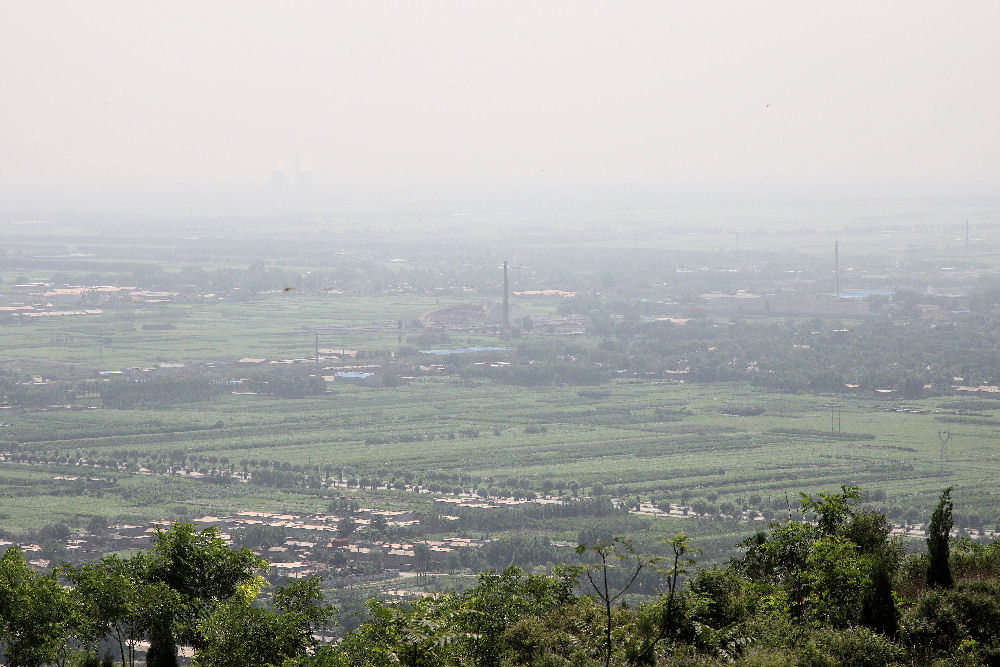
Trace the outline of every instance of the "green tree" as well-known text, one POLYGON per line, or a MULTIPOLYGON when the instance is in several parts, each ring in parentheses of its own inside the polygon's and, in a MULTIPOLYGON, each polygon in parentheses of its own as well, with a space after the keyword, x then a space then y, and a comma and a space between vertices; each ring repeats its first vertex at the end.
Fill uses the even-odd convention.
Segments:
POLYGON ((203 641, 192 663, 196 667, 248 667, 279 664, 316 648, 315 633, 324 627, 333 617, 333 607, 323 604, 319 578, 309 578, 288 583, 276 591, 274 598, 275 612, 251 604, 238 596, 232 600, 216 604, 211 614, 200 623, 198 629, 203 641))
MULTIPOLYGON (((392 664, 407 664, 399 659, 400 647, 402 641, 405 618, 403 614, 397 607, 385 604, 373 598, 367 602, 368 618, 353 632, 347 635, 336 649, 319 650, 316 664, 356 665, 367 667, 392 664)), ((414 611, 421 609, 426 603, 422 599, 413 607, 414 611)))
POLYGON ((126 560, 110 554, 95 562, 76 568, 69 568, 64 572, 73 585, 72 594, 86 622, 86 635, 89 640, 98 641, 110 635, 118 645, 122 665, 134 665, 137 645, 146 635, 155 620, 169 616, 178 603, 178 594, 162 582, 150 583, 146 581, 145 567, 148 561, 140 555, 126 560))
POLYGON ((527 618, 540 617, 570 600, 577 575, 572 569, 557 568, 555 576, 526 574, 521 569, 512 566, 499 573, 489 572, 480 575, 476 586, 469 588, 459 597, 457 606, 451 618, 463 644, 462 654, 468 656, 478 667, 498 667, 503 664, 504 634, 516 623, 527 618))
POLYGON ((431 562, 431 553, 430 548, 426 542, 415 542, 413 546, 414 558, 414 565, 418 573, 425 573, 429 571, 431 562))
POLYGON ((201 639, 196 630, 199 621, 205 617, 213 604, 228 601, 238 594, 250 600, 256 597, 265 582, 259 572, 267 567, 267 562, 248 549, 232 550, 220 536, 218 529, 213 526, 198 532, 192 523, 175 523, 169 531, 157 530, 153 537, 153 549, 145 556, 144 573, 147 583, 163 583, 176 593, 179 602, 173 612, 154 622, 160 638, 165 638, 164 626, 171 625, 178 641, 199 647, 201 639))
POLYGON ((773 604, 785 604, 792 620, 808 620, 835 627, 860 624, 890 635, 895 634, 898 618, 891 582, 901 560, 901 545, 889 539, 890 527, 882 513, 855 510, 856 504, 861 498, 860 488, 842 486, 840 493, 821 492, 817 497, 801 494, 802 513, 816 518, 816 525, 791 520, 772 524, 769 532, 760 532, 744 542, 745 556, 736 562, 736 568, 752 581, 770 585, 773 604))
POLYGON ((861 616, 862 606, 862 593, 868 585, 864 564, 857 554, 857 546, 841 536, 825 536, 811 545, 806 563, 806 581, 808 593, 805 600, 808 617, 817 622, 837 628, 843 628, 856 623, 861 616))
POLYGON ((110 522, 106 516, 98 515, 93 515, 87 524, 87 532, 96 537, 102 537, 107 535, 110 522))
POLYGON ((33 667, 66 660, 69 650, 69 640, 78 634, 80 619, 70 599, 68 591, 57 582, 55 573, 46 575, 36 573, 27 562, 21 549, 15 545, 7 549, 0 560, 0 645, 11 667, 33 667))
POLYGON ((381 514, 373 514, 368 527, 371 532, 376 535, 383 535, 389 527, 387 518, 381 514))
POLYGON ((636 553, 630 540, 626 538, 616 537, 609 542, 601 540, 589 547, 585 544, 577 545, 576 553, 583 556, 589 549, 596 557, 596 562, 581 569, 604 608, 605 626, 603 630, 604 638, 604 654, 605 667, 610 666, 613 649, 612 637, 613 631, 612 606, 634 583, 644 568, 659 561, 657 557, 643 557, 636 553), (616 589, 609 584, 609 571, 616 567, 627 568, 625 583, 616 589))
POLYGON ((904 550, 901 538, 890 538, 891 526, 883 513, 868 510, 855 513, 847 524, 839 532, 854 544, 867 572, 866 579, 867 583, 862 590, 862 610, 861 623, 867 627, 890 637, 897 635, 899 614, 893 591, 893 581, 901 563, 904 550))
POLYGON ((656 646, 659 642, 676 634, 679 614, 678 606, 679 588, 679 578, 687 574, 687 568, 695 563, 694 559, 688 555, 692 551, 689 539, 683 531, 671 538, 662 538, 662 541, 670 547, 671 553, 668 559, 670 566, 659 571, 665 576, 667 587, 667 596, 659 616, 657 631, 654 637, 641 648, 630 662, 634 664, 649 664, 653 657, 656 646))
POLYGON ((253 525, 231 531, 233 542, 238 548, 263 549, 284 544, 287 538, 287 532, 284 527, 263 525, 253 525))
POLYGON ((899 614, 893 593, 893 578, 901 561, 901 545, 894 543, 872 555, 870 561, 869 582, 862 594, 862 623, 867 627, 890 637, 896 637, 899 627, 899 614))
POLYGON ((952 510, 953 506, 950 495, 953 487, 948 487, 942 493, 928 525, 926 543, 927 541, 928 565, 926 575, 926 583, 928 587, 951 588, 954 584, 949 560, 950 552, 950 532, 953 526, 952 510))
POLYGON ((47 539, 41 546, 39 556, 49 562, 51 566, 55 566, 61 563, 65 560, 68 553, 67 546, 62 542, 57 540, 47 539))
POLYGON ((289 582, 278 588, 273 599, 274 607, 282 612, 285 617, 297 628, 304 646, 315 647, 314 635, 335 620, 335 607, 325 604, 321 585, 322 581, 319 577, 309 577, 289 582))
POLYGON ((340 518, 337 523, 337 534, 343 537, 349 537, 355 533, 356 529, 356 523, 353 516, 348 515, 340 518))
POLYGON ((145 662, 146 667, 178 667, 177 648, 169 618, 165 618, 152 623, 149 633, 150 646, 147 652, 145 662))
MULTIPOLYGON (((425 667, 441 665, 495 667, 517 664, 532 664, 538 648, 537 635, 527 637, 520 630, 525 622, 530 624, 532 632, 542 618, 565 618, 564 612, 575 601, 572 592, 576 582, 577 569, 560 567, 555 576, 525 574, 520 568, 511 567, 499 573, 489 572, 480 575, 478 583, 459 595, 448 593, 424 597, 405 606, 388 605, 375 600, 368 601, 369 618, 354 632, 346 636, 336 649, 319 649, 317 659, 303 664, 328 666, 343 665, 379 667, 390 664, 425 667)), ((588 634, 591 625, 585 624, 580 627, 588 634)))
POLYGON ((820 532, 825 535, 833 535, 854 516, 853 506, 862 499, 861 490, 857 487, 849 487, 842 485, 840 494, 832 493, 824 489, 815 498, 804 493, 800 493, 800 506, 803 513, 814 514, 817 518, 817 526, 820 532))
POLYGON ((746 551, 743 557, 735 562, 736 569, 749 579, 780 589, 787 600, 789 616, 800 619, 804 614, 807 589, 806 573, 807 561, 812 543, 819 538, 818 530, 809 524, 789 520, 781 522, 772 523, 770 532, 760 531, 743 542, 742 546, 746 551))

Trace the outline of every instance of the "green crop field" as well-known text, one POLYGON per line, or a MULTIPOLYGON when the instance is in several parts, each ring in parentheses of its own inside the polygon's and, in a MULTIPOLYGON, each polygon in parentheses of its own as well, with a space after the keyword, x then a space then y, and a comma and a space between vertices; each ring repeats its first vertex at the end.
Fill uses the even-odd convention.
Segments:
MULTIPOLYGON (((276 461, 305 469, 332 468, 345 477, 400 478, 406 471, 419 479, 437 473, 461 474, 498 488, 526 481, 533 488, 577 485, 586 491, 599 484, 618 496, 656 497, 674 502, 702 495, 743 505, 750 494, 772 499, 849 483, 886 493, 886 506, 925 508, 944 486, 957 485, 964 501, 981 511, 1000 508, 1000 499, 992 482, 1000 468, 1000 452, 995 445, 997 425, 943 422, 939 398, 886 405, 871 400, 767 394, 728 384, 688 386, 618 381, 596 399, 574 388, 522 388, 483 382, 464 383, 453 378, 427 378, 394 388, 341 387, 320 397, 286 400, 263 396, 226 395, 205 404, 157 410, 58 410, 19 413, 1 436, 48 460, 79 455, 86 459, 114 458, 121 450, 139 451, 146 458, 181 449, 193 460, 203 457, 276 461), (725 414, 736 404, 764 408, 757 417, 725 414), (948 444, 943 458, 941 442, 947 432, 948 444)), ((121 496, 102 501, 42 501, 21 493, 6 502, 5 512, 17 526, 45 518, 114 511, 170 514, 179 502, 209 508, 252 506, 257 510, 264 494, 261 489, 163 477, 138 503, 121 496)), ((7 479, 8 487, 36 488, 26 480, 44 478, 37 465, 23 483, 7 479)), ((134 484, 149 488, 150 477, 133 475, 117 496, 134 484)), ((21 466, 6 465, 2 469, 21 475, 21 466)))

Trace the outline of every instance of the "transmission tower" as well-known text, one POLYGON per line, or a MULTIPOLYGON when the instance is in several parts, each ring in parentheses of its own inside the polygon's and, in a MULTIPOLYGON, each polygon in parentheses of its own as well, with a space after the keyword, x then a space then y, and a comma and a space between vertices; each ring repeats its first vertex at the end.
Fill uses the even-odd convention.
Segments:
POLYGON ((941 446, 939 464, 943 474, 944 469, 944 465, 948 457, 948 444, 951 438, 951 434, 950 431, 939 431, 938 436, 941 446))

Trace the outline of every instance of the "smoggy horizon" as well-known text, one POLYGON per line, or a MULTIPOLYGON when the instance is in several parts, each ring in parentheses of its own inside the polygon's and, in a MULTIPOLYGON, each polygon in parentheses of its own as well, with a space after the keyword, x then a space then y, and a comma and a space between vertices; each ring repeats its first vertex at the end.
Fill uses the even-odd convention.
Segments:
POLYGON ((259 195, 262 200, 353 196, 545 199, 670 201, 870 197, 995 198, 1000 180, 999 90, 991 82, 1000 54, 1000 5, 988 2, 938 3, 716 3, 709 6, 656 3, 317 3, 281 8, 263 3, 149 4, 42 2, 12 6, 0 31, 0 53, 5 63, 5 94, 0 106, 0 192, 7 207, 50 198, 115 201, 259 195))

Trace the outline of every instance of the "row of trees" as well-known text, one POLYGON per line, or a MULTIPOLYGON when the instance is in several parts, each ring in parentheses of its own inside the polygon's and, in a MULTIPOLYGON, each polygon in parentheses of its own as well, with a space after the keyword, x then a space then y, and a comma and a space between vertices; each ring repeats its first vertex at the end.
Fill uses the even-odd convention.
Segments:
MULTIPOLYGON (((379 466, 368 473, 327 464, 320 466, 264 458, 237 460, 211 454, 193 454, 178 446, 165 451, 145 453, 139 450, 119 448, 96 450, 49 449, 34 445, 11 442, 0 450, 7 460, 19 463, 64 466, 82 465, 132 473, 142 468, 157 474, 173 474, 183 470, 200 472, 216 482, 218 478, 241 477, 255 484, 285 488, 323 489, 337 485, 360 489, 410 491, 426 490, 435 493, 463 493, 471 490, 484 497, 536 498, 539 494, 577 497, 583 487, 577 481, 561 479, 531 479, 524 477, 489 477, 432 470, 420 473, 387 466, 379 466)), ((462 429, 457 432, 462 437, 479 437, 480 431, 476 429, 462 429)), ((605 493, 603 485, 595 484, 590 491, 597 496, 605 493)), ((536 432, 544 432, 546 427, 527 427, 536 432)), ((85 480, 72 487, 86 488, 85 480)), ((223 428, 221 420, 210 428, 223 428)), ((446 437, 453 438, 456 432, 448 432, 446 437)), ((617 493, 622 494, 627 492, 622 486, 617 493)))
POLYGON ((632 335, 625 337, 599 361, 617 360, 619 368, 629 368, 636 372, 676 368, 689 369, 689 380, 712 381, 750 380, 767 388, 791 393, 845 391, 845 384, 858 384, 860 389, 890 388, 914 398, 924 394, 924 384, 932 384, 934 393, 948 393, 955 377, 962 377, 965 384, 991 383, 1000 376, 1000 367, 991 351, 998 341, 993 327, 973 321, 938 324, 916 322, 864 321, 847 327, 835 322, 817 320, 801 322, 737 321, 718 326, 706 321, 693 321, 681 326, 658 322, 640 326, 632 335))
POLYGON ((994 326, 974 319, 941 324, 919 321, 898 322, 883 320, 855 322, 849 325, 827 320, 734 320, 725 324, 697 318, 681 325, 658 321, 646 322, 627 318, 616 324, 603 310, 591 311, 588 332, 602 337, 596 344, 587 339, 530 339, 520 343, 504 359, 509 365, 476 364, 477 359, 451 359, 448 369, 467 378, 483 377, 506 383, 528 386, 552 384, 580 385, 599 384, 624 373, 641 377, 662 377, 669 371, 685 371, 684 380, 702 382, 749 381, 772 390, 791 393, 847 391, 846 384, 859 384, 858 390, 893 389, 910 399, 925 395, 925 385, 930 384, 934 394, 948 393, 957 376, 966 384, 994 383, 1000 376, 1000 364, 993 353, 1000 341, 994 326))
POLYGON ((36 408, 86 402, 92 397, 99 397, 102 407, 114 409, 133 409, 162 407, 207 401, 235 389, 286 398, 299 398, 321 394, 326 391, 325 382, 313 374, 311 366, 268 365, 262 368, 252 369, 235 385, 232 376, 223 371, 206 369, 181 376, 158 376, 154 374, 131 378, 123 377, 112 377, 74 382, 62 380, 39 383, 8 370, 0 370, 0 405, 29 408, 36 408))

